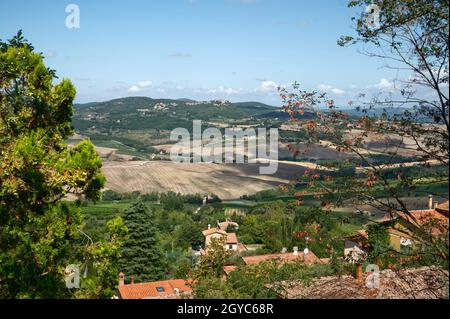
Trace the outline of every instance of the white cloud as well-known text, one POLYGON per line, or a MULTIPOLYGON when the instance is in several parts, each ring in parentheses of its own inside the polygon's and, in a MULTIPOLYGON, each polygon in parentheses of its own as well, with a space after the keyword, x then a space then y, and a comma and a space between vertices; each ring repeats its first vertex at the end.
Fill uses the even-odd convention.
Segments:
POLYGON ((382 90, 385 90, 394 88, 394 82, 388 80, 384 78, 382 78, 379 83, 378 83, 374 85, 370 85, 369 88, 374 88, 382 90))
POLYGON ((345 91, 339 88, 336 88, 330 85, 324 84, 320 84, 316 87, 320 90, 326 92, 330 92, 336 95, 341 95, 346 93, 345 91))
POLYGON ((149 87, 152 86, 153 82, 148 80, 144 80, 146 81, 142 81, 138 82, 138 86, 141 88, 149 87))
POLYGON ((225 93, 230 95, 231 94, 236 94, 240 92, 241 90, 242 89, 226 88, 224 91, 225 93))
POLYGON ((141 92, 144 89, 152 86, 153 84, 153 82, 149 80, 142 80, 144 81, 139 81, 137 84, 133 85, 132 86, 128 88, 128 92, 133 93, 141 92))
POLYGON ((378 87, 382 89, 386 88, 390 88, 394 86, 394 83, 388 80, 383 78, 382 80, 381 78, 379 85, 378 83, 378 87))
POLYGON ((228 95, 240 93, 243 90, 239 88, 238 89, 232 88, 228 88, 223 86, 219 86, 216 88, 210 89, 206 92, 208 93, 215 94, 220 93, 224 93, 228 95))
POLYGON ((264 81, 263 80, 260 86, 260 90, 263 92, 269 92, 274 91, 278 89, 279 85, 273 81, 267 80, 264 81))
POLYGON ((128 90, 128 92, 132 93, 136 93, 141 91, 141 89, 138 85, 135 85, 131 86, 128 90))

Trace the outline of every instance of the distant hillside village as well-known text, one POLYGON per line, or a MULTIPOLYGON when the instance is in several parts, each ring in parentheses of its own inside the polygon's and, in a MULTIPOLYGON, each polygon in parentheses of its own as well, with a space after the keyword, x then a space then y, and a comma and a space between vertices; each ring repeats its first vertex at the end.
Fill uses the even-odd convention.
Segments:
MULTIPOLYGON (((363 270, 363 257, 368 255, 374 248, 369 241, 370 228, 361 229, 352 235, 340 238, 344 248, 340 255, 341 260, 354 266, 354 275, 336 275, 313 278, 308 284, 300 280, 282 281, 265 285, 264 288, 273 292, 278 298, 343 299, 421 299, 448 298, 448 270, 433 266, 397 269, 396 265, 389 265, 384 269, 375 269, 376 265, 368 265, 369 270, 363 270)), ((333 262, 332 258, 319 258, 309 247, 293 247, 292 252, 284 248, 278 253, 258 254, 258 250, 265 245, 248 245, 239 241, 240 224, 228 219, 203 229, 204 244, 195 253, 198 262, 219 250, 230 252, 235 261, 227 262, 222 266, 221 279, 225 283, 233 272, 267 263, 274 263, 278 269, 287 264, 299 267, 311 267, 319 265, 329 266, 333 262)), ((421 257, 414 254, 420 249, 415 240, 417 232, 427 229, 430 237, 448 236, 449 226, 449 202, 435 202, 430 194, 427 208, 413 211, 407 216, 400 212, 397 217, 387 217, 379 225, 387 231, 390 250, 398 252, 409 252, 401 262, 421 257)), ((118 277, 118 289, 113 298, 122 299, 175 299, 196 298, 193 290, 194 278, 174 279, 152 282, 144 282, 136 283, 134 277, 126 278, 126 274, 120 273, 118 277)))

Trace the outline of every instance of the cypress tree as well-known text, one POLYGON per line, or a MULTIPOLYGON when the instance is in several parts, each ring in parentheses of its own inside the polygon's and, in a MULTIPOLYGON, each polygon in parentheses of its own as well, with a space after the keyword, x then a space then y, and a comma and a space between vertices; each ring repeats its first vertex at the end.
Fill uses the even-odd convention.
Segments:
POLYGON ((142 202, 138 202, 124 212, 124 221, 129 231, 129 237, 124 246, 122 257, 120 261, 121 270, 129 279, 132 275, 136 281, 140 282, 160 280, 164 277, 164 271, 166 267, 166 260, 160 245, 158 231, 155 225, 153 212, 142 202))

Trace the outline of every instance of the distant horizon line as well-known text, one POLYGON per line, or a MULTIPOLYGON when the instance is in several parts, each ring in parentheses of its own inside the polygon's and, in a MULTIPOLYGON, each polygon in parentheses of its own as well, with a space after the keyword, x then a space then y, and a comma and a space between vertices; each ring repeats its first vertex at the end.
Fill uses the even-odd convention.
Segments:
MULTIPOLYGON (((261 104, 278 109, 282 109, 282 105, 277 106, 275 105, 253 100, 237 101, 233 101, 226 99, 222 98, 210 99, 203 99, 181 98, 157 98, 146 96, 141 95, 139 96, 126 96, 94 101, 90 102, 74 102, 73 105, 83 105, 97 103, 101 103, 124 99, 135 98, 145 98, 153 100, 184 101, 202 102, 217 101, 221 100, 228 101, 233 104, 242 103, 257 103, 261 104)), ((389 109, 410 109, 407 107, 400 106, 396 107, 392 107, 388 108, 385 107, 372 109, 372 111, 376 110, 389 109)), ((356 112, 356 107, 343 106, 338 108, 342 111, 351 110, 356 112)), ((327 106, 318 106, 319 109, 323 109, 327 106)))
POLYGON ((126 96, 106 99, 88 102, 76 102, 72 103, 75 105, 79 105, 95 103, 101 103, 106 102, 123 99, 134 98, 145 98, 153 100, 161 100, 180 101, 184 101, 182 100, 189 101, 199 102, 206 101, 220 101, 218 100, 228 101, 233 104, 238 103, 258 103, 262 104, 276 108, 281 108, 281 105, 279 106, 274 105, 263 102, 253 100, 233 101, 228 99, 222 98, 206 99, 202 99, 184 98, 186 97, 178 98, 159 98, 140 95, 141 96, 126 96))

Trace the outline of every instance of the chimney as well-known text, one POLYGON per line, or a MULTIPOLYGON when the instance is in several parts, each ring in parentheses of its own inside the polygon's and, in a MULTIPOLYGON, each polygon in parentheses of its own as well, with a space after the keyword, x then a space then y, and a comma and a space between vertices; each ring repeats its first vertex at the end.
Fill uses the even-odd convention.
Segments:
POLYGON ((298 247, 293 247, 293 253, 294 255, 298 255, 298 247))
POLYGON ((130 278, 130 284, 134 284, 135 282, 135 278, 136 277, 132 276, 130 278))
POLYGON ((428 209, 433 209, 433 196, 431 195, 429 195, 428 200, 428 209))
POLYGON ((435 201, 434 203, 434 207, 435 211, 438 206, 439 205, 437 201, 435 201))
POLYGON ((208 224, 208 229, 211 229, 211 224, 208 224))
POLYGON ((304 255, 307 255, 309 253, 309 249, 307 248, 305 248, 304 251, 304 255))
POLYGON ((358 282, 362 282, 363 280, 363 275, 362 264, 357 264, 356 266, 356 270, 355 277, 358 282))
POLYGON ((123 273, 121 271, 119 274, 119 286, 122 286, 126 284, 124 282, 125 278, 125 277, 123 273))

